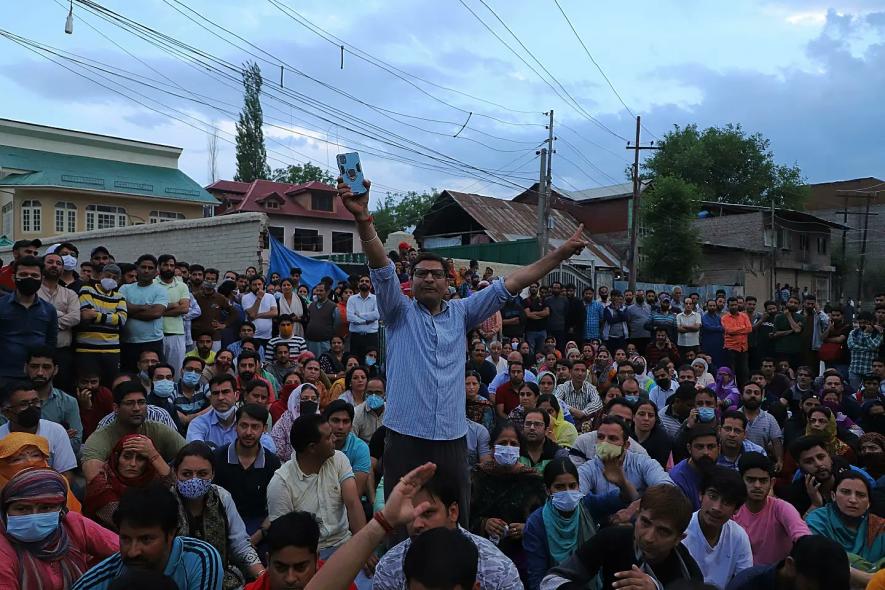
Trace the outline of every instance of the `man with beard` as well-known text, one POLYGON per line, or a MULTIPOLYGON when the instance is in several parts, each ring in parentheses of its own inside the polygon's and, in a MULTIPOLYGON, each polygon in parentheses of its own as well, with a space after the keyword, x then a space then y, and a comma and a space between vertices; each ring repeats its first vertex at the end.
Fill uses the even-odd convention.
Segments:
POLYGON ((37 293, 38 297, 51 305, 56 309, 58 330, 55 356, 58 367, 58 373, 55 380, 63 389, 70 391, 73 384, 73 354, 72 341, 73 337, 72 328, 80 323, 79 299, 76 292, 60 284, 60 280, 64 267, 63 257, 56 252, 43 257, 44 270, 42 284, 37 293))
POLYGON ((659 308, 652 311, 647 326, 650 331, 655 334, 663 328, 666 332, 668 341, 675 343, 677 340, 677 324, 676 315, 672 309, 670 297, 665 293, 661 293, 658 299, 659 303, 659 308))
POLYGON ((86 572, 73 586, 73 590, 107 590, 117 578, 131 571, 140 569, 164 574, 173 580, 178 590, 216 590, 221 588, 224 569, 218 552, 210 543, 194 538, 176 536, 178 525, 179 505, 175 494, 158 481, 143 487, 130 487, 122 496, 113 517, 120 536, 120 551, 102 561, 86 572))
POLYGON ((663 363, 659 363, 652 369, 655 385, 649 389, 649 399, 655 403, 658 408, 664 408, 667 404, 670 398, 676 391, 679 386, 678 382, 672 379, 667 365, 663 363))
POLYGON ((35 387, 41 402, 41 418, 59 424, 67 431, 73 451, 78 455, 83 437, 83 428, 78 405, 74 397, 55 387, 53 381, 57 374, 58 368, 54 358, 55 351, 47 347, 39 347, 30 350, 24 370, 27 377, 35 387))
POLYGON ((604 310, 604 317, 602 334, 602 338, 610 351, 614 351, 620 348, 626 348, 626 343, 629 332, 627 317, 622 294, 618 289, 611 291, 612 303, 604 310))
POLYGON ((823 342, 823 338, 829 327, 829 317, 817 304, 816 295, 808 294, 803 300, 802 313, 804 321, 801 337, 802 345, 799 364, 806 365, 812 369, 813 376, 817 377, 819 364, 818 353, 823 342))
POLYGON ((870 476, 839 458, 833 458, 826 449, 823 439, 812 434, 795 439, 790 448, 790 452, 799 467, 800 473, 780 495, 790 502, 803 517, 810 511, 819 508, 832 501, 836 475, 848 469, 860 472, 873 485, 870 476))
POLYGON ((22 256, 13 263, 14 291, 6 295, 0 296, 0 379, 21 379, 27 350, 36 346, 48 346, 54 349, 57 345, 58 322, 56 309, 49 303, 39 298, 37 294, 42 285, 43 265, 41 259, 31 256, 22 256))
POLYGON ((524 307, 526 320, 525 327, 525 339, 531 347, 532 353, 536 354, 542 350, 544 341, 547 336, 547 326, 550 309, 547 304, 539 295, 540 283, 534 283, 529 286, 529 297, 524 300, 524 307))
POLYGON ((697 563, 704 575, 704 581, 718 588, 725 588, 732 579, 741 572, 753 566, 753 556, 750 541, 746 532, 740 525, 731 519, 747 499, 747 491, 744 483, 736 471, 716 466, 703 487, 700 509, 694 513, 687 529, 683 543, 697 563))
POLYGON ((752 546, 754 566, 776 564, 788 555, 794 543, 803 536, 811 534, 808 527, 794 507, 789 503, 771 494, 773 482, 771 460, 760 453, 745 453, 738 463, 738 468, 747 490, 747 500, 734 516, 734 520, 746 531, 752 546))
POLYGON ((879 348, 883 341, 883 331, 885 327, 874 323, 874 316, 870 312, 862 311, 857 315, 858 328, 853 329, 850 333, 847 340, 847 347, 850 352, 849 380, 853 389, 859 389, 863 375, 869 374, 872 370, 872 361, 877 358, 879 348))
POLYGON ((64 428, 57 423, 41 418, 41 401, 33 383, 26 381, 14 381, 9 383, 0 390, 0 409, 7 422, 0 427, 0 440, 14 432, 22 432, 44 437, 49 441, 49 467, 65 476, 70 480, 77 465, 77 461, 72 449, 70 437, 64 428))
POLYGON ((656 366, 665 357, 675 364, 680 362, 680 355, 674 340, 670 339, 666 328, 660 327, 654 330, 654 341, 649 343, 644 352, 645 357, 649 366, 656 366))
MULTIPOLYGON (((188 426, 186 441, 191 442, 196 440, 205 442, 214 449, 236 441, 237 434, 236 423, 237 404, 240 396, 236 384, 236 378, 230 375, 224 374, 215 377, 210 383, 210 400, 211 410, 193 419, 188 426)), ((275 452, 276 448, 269 434, 263 433, 260 438, 261 444, 270 451, 275 452)))
POLYGON ((628 326, 629 338, 628 342, 635 345, 637 351, 644 352, 649 344, 651 334, 646 327, 651 315, 651 306, 646 302, 645 295, 641 290, 637 290, 635 294, 635 301, 627 306, 626 313, 628 326))
POLYGON ((117 442, 124 436, 130 434, 140 434, 140 437, 127 442, 128 446, 138 454, 153 458, 158 452, 167 462, 171 462, 177 453, 185 444, 184 438, 173 428, 159 422, 147 420, 147 393, 141 385, 134 381, 123 381, 113 389, 115 419, 106 426, 95 431, 86 441, 82 448, 81 456, 83 473, 88 484, 103 468, 117 442))
POLYGON ((769 336, 774 342, 774 349, 779 359, 787 360, 791 367, 795 368, 802 364, 802 333, 807 319, 799 313, 799 299, 792 295, 787 301, 784 312, 776 316, 774 322, 774 330, 769 336))
POLYGON ((830 407, 835 412, 842 412, 854 421, 859 421, 862 416, 862 408, 856 399, 851 395, 844 395, 845 391, 845 383, 842 377, 834 371, 827 371, 824 375, 823 387, 821 394, 821 401, 825 398, 828 393, 835 393, 839 398, 839 403, 838 407, 830 407))
POLYGON ((599 286, 598 290, 599 300, 604 307, 608 307, 611 303, 609 299, 609 287, 602 285, 604 286, 599 286))
POLYGON ((226 328, 238 319, 236 313, 227 297, 217 291, 217 279, 211 281, 205 278, 200 289, 193 294, 201 311, 200 316, 191 321, 191 335, 194 341, 198 339, 200 334, 208 332, 211 336, 211 349, 214 353, 221 349, 222 334, 226 328))
POLYGON ((376 296, 371 291, 371 280, 368 274, 361 274, 358 279, 358 293, 347 300, 346 308, 346 316, 349 323, 350 341, 350 352, 361 359, 365 357, 366 352, 370 349, 379 349, 379 343, 378 335, 380 314, 378 309, 376 296))
POLYGON ((708 477, 715 466, 719 453, 719 444, 715 428, 710 426, 700 424, 687 430, 683 438, 687 443, 689 457, 674 465, 670 472, 670 476, 674 483, 681 489, 688 499, 694 510, 699 509, 703 482, 708 477))
POLYGON ((163 314, 163 356, 168 363, 175 367, 181 366, 186 353, 186 340, 183 316, 188 313, 190 306, 190 294, 185 282, 175 276, 176 260, 172 254, 164 254, 158 257, 157 262, 159 273, 155 280, 158 285, 166 289, 167 295, 167 306, 163 314))
POLYGON ((267 488, 274 473, 282 465, 277 456, 263 447, 260 442, 268 416, 268 409, 257 404, 246 404, 236 412, 236 441, 219 447, 215 452, 215 474, 213 482, 230 492, 239 513, 242 517, 247 531, 252 537, 253 544, 257 546, 265 537, 267 530, 261 526, 267 516, 267 488))
POLYGON ((568 303, 568 308, 566 322, 567 339, 572 339, 579 343, 582 341, 585 321, 584 313, 584 306, 581 301, 576 298, 576 286, 572 284, 565 285, 565 292, 568 303))
POLYGON ((548 463, 558 456, 568 457, 568 451, 560 447, 547 436, 550 426, 550 417, 545 411, 538 409, 528 409, 525 415, 523 425, 524 444, 521 445, 519 463, 532 468, 542 474, 548 463))
POLYGON ((768 454, 773 457, 775 464, 774 469, 775 473, 779 473, 783 462, 783 433, 774 416, 761 408, 763 396, 762 388, 757 384, 752 382, 744 386, 741 399, 742 404, 741 410, 747 420, 746 429, 746 438, 765 449, 768 454))
POLYGON ((136 262, 137 282, 130 284, 125 284, 119 289, 126 301, 128 315, 122 334, 121 368, 123 372, 135 372, 140 354, 144 350, 152 350, 161 356, 163 349, 163 315, 169 303, 167 290, 162 286, 155 283, 157 272, 157 260, 152 254, 142 254, 136 262))
POLYGON ((540 587, 547 589, 583 588, 599 574, 603 588, 627 588, 646 590, 669 587, 680 580, 703 583, 703 575, 695 560, 681 542, 691 519, 692 511, 689 503, 678 489, 670 484, 651 486, 640 500, 638 515, 634 525, 606 527, 593 536, 569 558, 550 569, 540 587))
POLYGON ((778 314, 778 305, 773 301, 766 301, 763 306, 764 310, 758 320, 754 321, 753 325, 756 344, 755 355, 751 355, 751 361, 750 365, 751 369, 758 369, 761 365, 762 359, 774 356, 774 341, 770 336, 774 331, 774 321, 778 314))

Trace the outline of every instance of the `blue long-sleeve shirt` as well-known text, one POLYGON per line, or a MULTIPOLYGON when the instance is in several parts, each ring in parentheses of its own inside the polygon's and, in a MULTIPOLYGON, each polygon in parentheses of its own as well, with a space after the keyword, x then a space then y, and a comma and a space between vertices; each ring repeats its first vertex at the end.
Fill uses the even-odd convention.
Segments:
POLYGON ((717 314, 704 313, 702 317, 700 337, 700 345, 701 349, 712 357, 713 363, 717 369, 725 364, 724 341, 724 330, 722 326, 720 316, 717 314))
MULTIPOLYGON (((526 521, 523 532, 523 547, 525 551, 528 583, 527 590, 539 590, 542 579, 550 568, 559 564, 554 562, 548 548, 546 528, 543 517, 543 506, 533 512, 526 521)), ((619 490, 606 494, 598 496, 591 494, 583 496, 581 508, 589 512, 594 522, 597 526, 610 515, 626 507, 620 496, 619 490)))
POLYGON ((0 297, 0 377, 23 379, 27 353, 30 349, 41 346, 45 346, 55 349, 57 345, 58 323, 56 309, 50 304, 36 296, 32 305, 27 308, 19 302, 15 292, 0 297))
POLYGON ((467 351, 466 332, 489 317, 515 296, 507 292, 502 279, 494 281, 491 286, 475 293, 468 298, 442 302, 441 311, 434 315, 415 299, 409 299, 402 293, 393 263, 388 261, 387 266, 369 270, 376 293, 378 308, 386 327, 387 374, 393 377, 388 382, 384 426, 398 433, 428 440, 453 440, 465 436, 467 427, 464 406, 464 387, 462 378, 453 378, 462 372, 467 351))

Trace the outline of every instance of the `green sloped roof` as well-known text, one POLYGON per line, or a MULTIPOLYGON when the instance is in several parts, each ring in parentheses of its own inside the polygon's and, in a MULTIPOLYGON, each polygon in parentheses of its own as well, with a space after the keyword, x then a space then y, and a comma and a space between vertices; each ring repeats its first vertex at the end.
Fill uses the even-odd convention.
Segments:
POLYGON ((33 171, 25 174, 13 174, 0 179, 0 186, 48 186, 118 193, 152 198, 191 202, 209 205, 216 205, 219 201, 192 179, 178 169, 122 162, 96 158, 55 153, 0 145, 0 168, 6 168, 33 171))

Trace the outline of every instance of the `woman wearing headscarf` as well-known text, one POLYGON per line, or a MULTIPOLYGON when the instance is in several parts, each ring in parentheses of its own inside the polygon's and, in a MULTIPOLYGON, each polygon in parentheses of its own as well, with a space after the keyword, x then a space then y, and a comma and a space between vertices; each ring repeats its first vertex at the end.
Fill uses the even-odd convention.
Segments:
POLYGON ((549 394, 544 394, 539 396, 538 401, 538 408, 542 409, 547 412, 551 419, 551 432, 555 442, 559 445, 568 448, 573 447, 578 436, 577 430, 574 425, 565 420, 561 406, 556 396, 549 394))
POLYGON ((720 367, 717 372, 715 384, 712 388, 716 394, 720 408, 724 410, 733 409, 737 409, 740 403, 741 395, 736 383, 734 371, 728 367, 720 367))
MULTIPOLYGON (((29 468, 49 468, 48 461, 50 454, 48 440, 44 437, 22 432, 13 432, 0 439, 0 490, 19 472, 29 468)), ((79 501, 73 494, 68 485, 67 500, 67 509, 74 512, 81 512, 81 505, 79 501)))
POLYGON ((87 484, 84 501, 84 514, 111 530, 116 530, 113 520, 113 514, 123 494, 129 487, 142 487, 156 479, 161 479, 170 487, 174 481, 174 474, 169 466, 159 453, 155 453, 153 457, 149 457, 140 451, 140 440, 144 435, 130 434, 121 438, 114 447, 109 458, 102 467, 100 472, 87 484))
POLYGON ((293 390, 288 398, 287 409, 273 427, 271 431, 271 437, 276 447, 276 453, 281 462, 287 461, 291 458, 292 450, 290 435, 292 424, 302 413, 308 403, 312 403, 312 407, 318 414, 320 394, 316 387, 309 383, 304 383, 293 390))
POLYGON ((278 421, 288 408, 288 401, 289 397, 296 388, 302 384, 302 379, 300 374, 295 371, 289 371, 284 377, 279 398, 270 404, 269 411, 274 424, 278 421))
POLYGON ((835 416, 831 409, 825 406, 818 406, 807 412, 806 429, 805 434, 817 436, 823 439, 827 450, 831 456, 839 456, 851 464, 856 464, 856 456, 853 449, 839 438, 839 434, 835 416))
POLYGON ((705 359, 698 357, 692 361, 691 366, 695 374, 697 384, 703 387, 710 387, 716 384, 716 380, 709 372, 709 366, 705 359))
POLYGON ((77 513, 69 512, 65 505, 68 492, 67 483, 61 475, 51 469, 33 468, 20 472, 11 478, 0 494, 0 516, 3 526, 0 536, 0 588, 26 590, 68 590, 90 566, 119 550, 119 536, 77 513))

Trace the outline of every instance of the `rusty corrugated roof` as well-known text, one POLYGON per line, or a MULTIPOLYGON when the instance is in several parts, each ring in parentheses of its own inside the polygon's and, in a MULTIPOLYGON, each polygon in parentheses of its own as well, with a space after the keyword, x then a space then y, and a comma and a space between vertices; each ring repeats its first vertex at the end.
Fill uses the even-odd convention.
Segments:
MULTIPOLYGON (((447 190, 442 193, 448 195, 485 230, 486 234, 495 242, 510 241, 514 236, 531 237, 535 236, 536 220, 536 208, 532 205, 475 194, 447 190)), ((550 240, 566 240, 574 234, 580 223, 567 213, 557 209, 551 209, 550 214, 553 220, 553 226, 549 235, 550 240)), ((621 268, 617 258, 605 248, 593 241, 589 233, 584 230, 584 235, 590 244, 588 250, 607 267, 621 268)))

